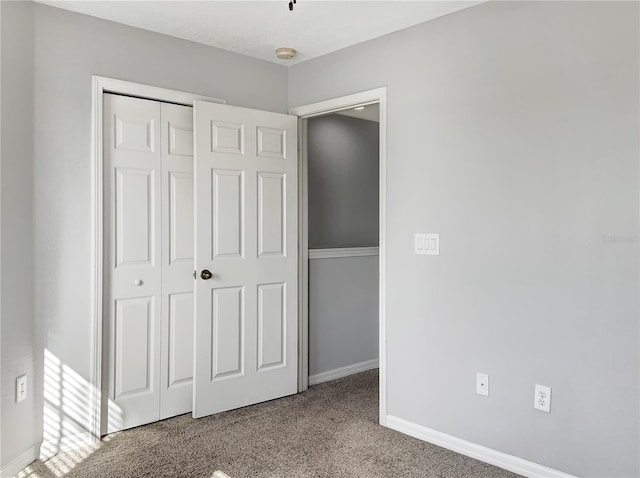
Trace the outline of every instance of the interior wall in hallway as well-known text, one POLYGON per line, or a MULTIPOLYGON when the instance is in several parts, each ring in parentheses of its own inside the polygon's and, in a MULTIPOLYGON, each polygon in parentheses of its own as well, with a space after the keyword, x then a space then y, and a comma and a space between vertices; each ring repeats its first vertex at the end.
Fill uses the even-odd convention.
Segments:
MULTIPOLYGON (((309 223, 309 248, 342 248, 378 245, 379 212, 378 203, 379 173, 379 123, 335 114, 308 119, 309 223)), ((311 376, 378 358, 378 256, 319 258, 309 260, 309 372, 311 376)))
POLYGON ((309 222, 309 248, 372 246, 378 246, 379 212, 378 208, 379 162, 379 123, 335 114, 308 119, 309 222))

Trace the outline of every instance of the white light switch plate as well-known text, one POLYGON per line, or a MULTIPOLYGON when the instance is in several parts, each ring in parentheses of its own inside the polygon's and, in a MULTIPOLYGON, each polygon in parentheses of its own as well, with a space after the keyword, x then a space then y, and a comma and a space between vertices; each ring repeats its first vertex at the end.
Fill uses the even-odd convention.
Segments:
POLYGON ((439 234, 415 234, 415 254, 432 255, 439 255, 439 234))

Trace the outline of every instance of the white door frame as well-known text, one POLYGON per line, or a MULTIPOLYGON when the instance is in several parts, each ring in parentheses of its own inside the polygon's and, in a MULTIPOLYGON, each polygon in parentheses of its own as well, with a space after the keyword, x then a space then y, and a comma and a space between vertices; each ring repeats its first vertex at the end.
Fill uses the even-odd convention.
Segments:
POLYGON ((386 359, 386 128, 386 86, 375 89, 289 109, 289 114, 299 116, 299 147, 300 151, 299 184, 299 342, 299 372, 298 387, 300 392, 308 389, 309 363, 308 348, 309 317, 308 298, 309 294, 308 271, 309 250, 308 245, 308 168, 307 145, 307 119, 341 110, 375 103, 379 104, 379 263, 379 424, 386 427, 387 390, 386 359))
POLYGON ((104 219, 103 136, 103 93, 113 93, 190 106, 197 100, 201 100, 225 104, 225 100, 198 95, 99 76, 92 76, 91 162, 92 174, 92 196, 91 211, 92 223, 91 304, 91 316, 92 334, 90 374, 89 432, 93 441, 100 441, 102 430, 102 399, 104 394, 102 377, 103 361, 103 328, 105 324, 103 317, 103 279, 104 269, 103 265, 105 249, 103 223, 104 219))

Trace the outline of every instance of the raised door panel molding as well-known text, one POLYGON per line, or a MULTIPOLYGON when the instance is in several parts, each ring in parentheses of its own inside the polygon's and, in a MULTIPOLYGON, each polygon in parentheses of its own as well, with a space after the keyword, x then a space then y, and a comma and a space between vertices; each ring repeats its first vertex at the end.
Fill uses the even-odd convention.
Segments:
POLYGON ((170 252, 169 263, 182 262, 193 262, 194 203, 193 174, 186 172, 170 172, 169 203, 169 230, 170 252))
POLYGON ((114 145, 115 149, 136 151, 151 152, 155 152, 155 139, 154 135, 155 127, 155 120, 151 119, 149 122, 125 120, 115 114, 115 132, 114 137, 115 141, 114 145))
POLYGON ((285 256, 286 246, 285 242, 286 234, 286 203, 285 174, 258 172, 258 256, 285 256))
POLYGON ((153 377, 154 336, 153 305, 155 300, 151 297, 138 298, 117 300, 115 304, 116 315, 115 320, 115 382, 116 386, 114 398, 117 400, 126 396, 145 393, 153 393, 152 377, 153 377))
POLYGON ((237 258, 243 256, 244 217, 244 175, 242 171, 222 170, 212 170, 212 194, 213 198, 212 211, 212 259, 223 257, 232 257, 237 258))
POLYGON ((183 126, 175 125, 170 122, 168 124, 169 131, 168 132, 168 151, 170 155, 178 155, 192 157, 193 155, 193 132, 192 128, 187 128, 183 126))
POLYGON ((211 121, 211 151, 215 152, 235 154, 244 154, 244 125, 242 124, 233 123, 218 121, 211 121))
POLYGON ((243 374, 244 342, 244 287, 229 287, 212 290, 211 359, 211 381, 229 378, 243 374))
POLYGON ((193 292, 169 294, 169 355, 168 359, 169 363, 169 368, 168 387, 170 388, 174 386, 192 382, 193 372, 193 292))
POLYGON ((257 126, 257 157, 264 157, 282 159, 286 159, 286 130, 257 126))
POLYGON ((153 248, 155 231, 153 218, 155 193, 154 174, 152 170, 145 170, 116 168, 115 189, 116 193, 115 204, 115 235, 116 267, 128 264, 153 264, 154 253, 153 248))
POLYGON ((258 365, 258 371, 286 365, 285 356, 286 330, 286 283, 274 283, 258 285, 258 365))

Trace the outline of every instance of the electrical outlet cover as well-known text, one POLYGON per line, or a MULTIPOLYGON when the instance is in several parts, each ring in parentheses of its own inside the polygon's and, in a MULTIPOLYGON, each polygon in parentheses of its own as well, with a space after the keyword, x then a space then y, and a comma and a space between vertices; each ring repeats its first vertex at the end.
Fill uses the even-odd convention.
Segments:
POLYGON ((489 378, 488 374, 480 373, 476 373, 476 393, 485 396, 489 396, 489 378))
POLYGON ((19 403, 27 398, 27 375, 22 375, 16 379, 16 403, 19 403))
POLYGON ((534 408, 543 412, 550 413, 551 397, 551 388, 543 385, 535 384, 534 401, 534 408))

